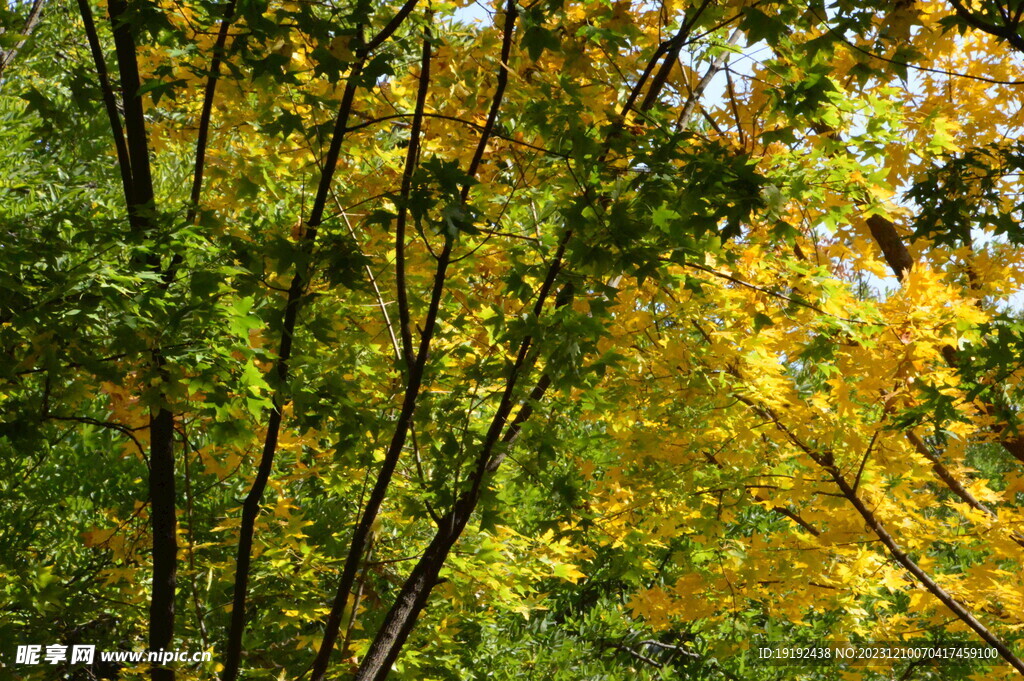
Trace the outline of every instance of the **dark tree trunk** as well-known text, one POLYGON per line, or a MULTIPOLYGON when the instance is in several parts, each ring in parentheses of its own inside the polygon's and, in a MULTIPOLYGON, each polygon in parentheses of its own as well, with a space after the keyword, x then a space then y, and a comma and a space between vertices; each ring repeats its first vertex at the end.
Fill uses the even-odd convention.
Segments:
MULTIPOLYGON (((153 537, 152 553, 153 567, 152 594, 150 612, 149 649, 154 651, 170 649, 174 632, 177 555, 174 465, 174 415, 163 407, 151 415, 150 469, 149 482, 151 501, 151 525, 153 537)), ((151 674, 152 681, 174 681, 174 670, 153 667, 151 674)))

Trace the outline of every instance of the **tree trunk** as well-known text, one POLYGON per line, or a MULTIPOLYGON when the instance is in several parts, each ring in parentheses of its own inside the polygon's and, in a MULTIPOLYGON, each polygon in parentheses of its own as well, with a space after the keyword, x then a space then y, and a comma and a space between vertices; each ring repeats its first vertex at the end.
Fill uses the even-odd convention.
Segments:
MULTIPOLYGON (((174 415, 164 407, 150 415, 150 466, 149 483, 151 502, 151 525, 153 537, 152 552, 153 568, 152 591, 150 610, 149 649, 154 651, 170 649, 172 642, 175 616, 176 564, 177 545, 176 540, 175 490, 174 469, 174 415)), ((174 670, 153 667, 151 672, 152 681, 174 681, 174 670)))

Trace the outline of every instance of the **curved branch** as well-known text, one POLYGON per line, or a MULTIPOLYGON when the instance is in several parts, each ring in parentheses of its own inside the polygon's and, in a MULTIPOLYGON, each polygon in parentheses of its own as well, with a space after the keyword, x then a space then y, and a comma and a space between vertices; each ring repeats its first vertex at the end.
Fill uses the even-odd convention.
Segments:
MULTIPOLYGON (((402 343, 402 355, 407 371, 411 370, 415 361, 412 353, 413 343, 412 338, 405 264, 406 232, 408 209, 412 186, 412 180, 418 163, 421 133, 425 103, 430 77, 431 47, 431 39, 429 28, 424 35, 416 101, 406 158, 400 189, 400 197, 396 221, 395 244, 396 255, 395 260, 396 291, 399 313, 399 325, 402 343)), ((428 13, 428 25, 431 20, 428 13)))
POLYGON ((973 13, 959 0, 949 0, 957 15, 966 23, 972 27, 994 36, 1005 40, 1018 50, 1024 52, 1024 39, 1016 31, 1014 26, 1005 25, 1001 26, 983 20, 973 13))

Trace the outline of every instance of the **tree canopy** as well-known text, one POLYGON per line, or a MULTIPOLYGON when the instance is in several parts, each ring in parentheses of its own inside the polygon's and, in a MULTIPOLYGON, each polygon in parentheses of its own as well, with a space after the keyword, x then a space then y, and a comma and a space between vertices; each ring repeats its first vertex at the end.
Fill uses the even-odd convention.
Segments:
POLYGON ((0 11, 0 561, 0 664, 22 679, 417 679, 1009 679, 1024 674, 1024 391, 1024 207, 1019 190, 1024 162, 1024 4, 1016 0, 660 0, 337 1, 333 0, 10 0, 0 11), (765 665, 757 648, 826 643, 988 646, 997 659, 878 660, 872 665, 765 665), (15 645, 42 643, 128 650, 212 651, 207 662, 15 664, 15 645))

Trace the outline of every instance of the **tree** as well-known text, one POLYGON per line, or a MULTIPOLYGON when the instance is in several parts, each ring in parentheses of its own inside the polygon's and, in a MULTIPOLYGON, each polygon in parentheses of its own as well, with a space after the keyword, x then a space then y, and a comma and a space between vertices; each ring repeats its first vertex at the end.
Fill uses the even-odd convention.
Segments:
MULTIPOLYGON (((1024 672, 1016 647, 1024 611, 1019 571, 1022 439, 1017 430, 1021 345, 1017 116, 1009 101, 1021 41, 1016 7, 929 3, 499 3, 474 23, 458 3, 80 2, 21 8, 25 29, 5 56, 0 108, 5 119, 2 316, 5 477, 5 640, 53 637, 130 649, 145 631, 149 649, 214 649, 212 663, 116 669, 117 677, 186 678, 464 678, 478 662, 501 674, 524 661, 554 678, 653 678, 677 668, 694 678, 774 678, 771 666, 749 671, 751 641, 981 641, 1007 664, 1000 672, 964 662, 955 674, 1024 672)), ((900 661, 879 673, 930 674, 929 667, 900 661)))

